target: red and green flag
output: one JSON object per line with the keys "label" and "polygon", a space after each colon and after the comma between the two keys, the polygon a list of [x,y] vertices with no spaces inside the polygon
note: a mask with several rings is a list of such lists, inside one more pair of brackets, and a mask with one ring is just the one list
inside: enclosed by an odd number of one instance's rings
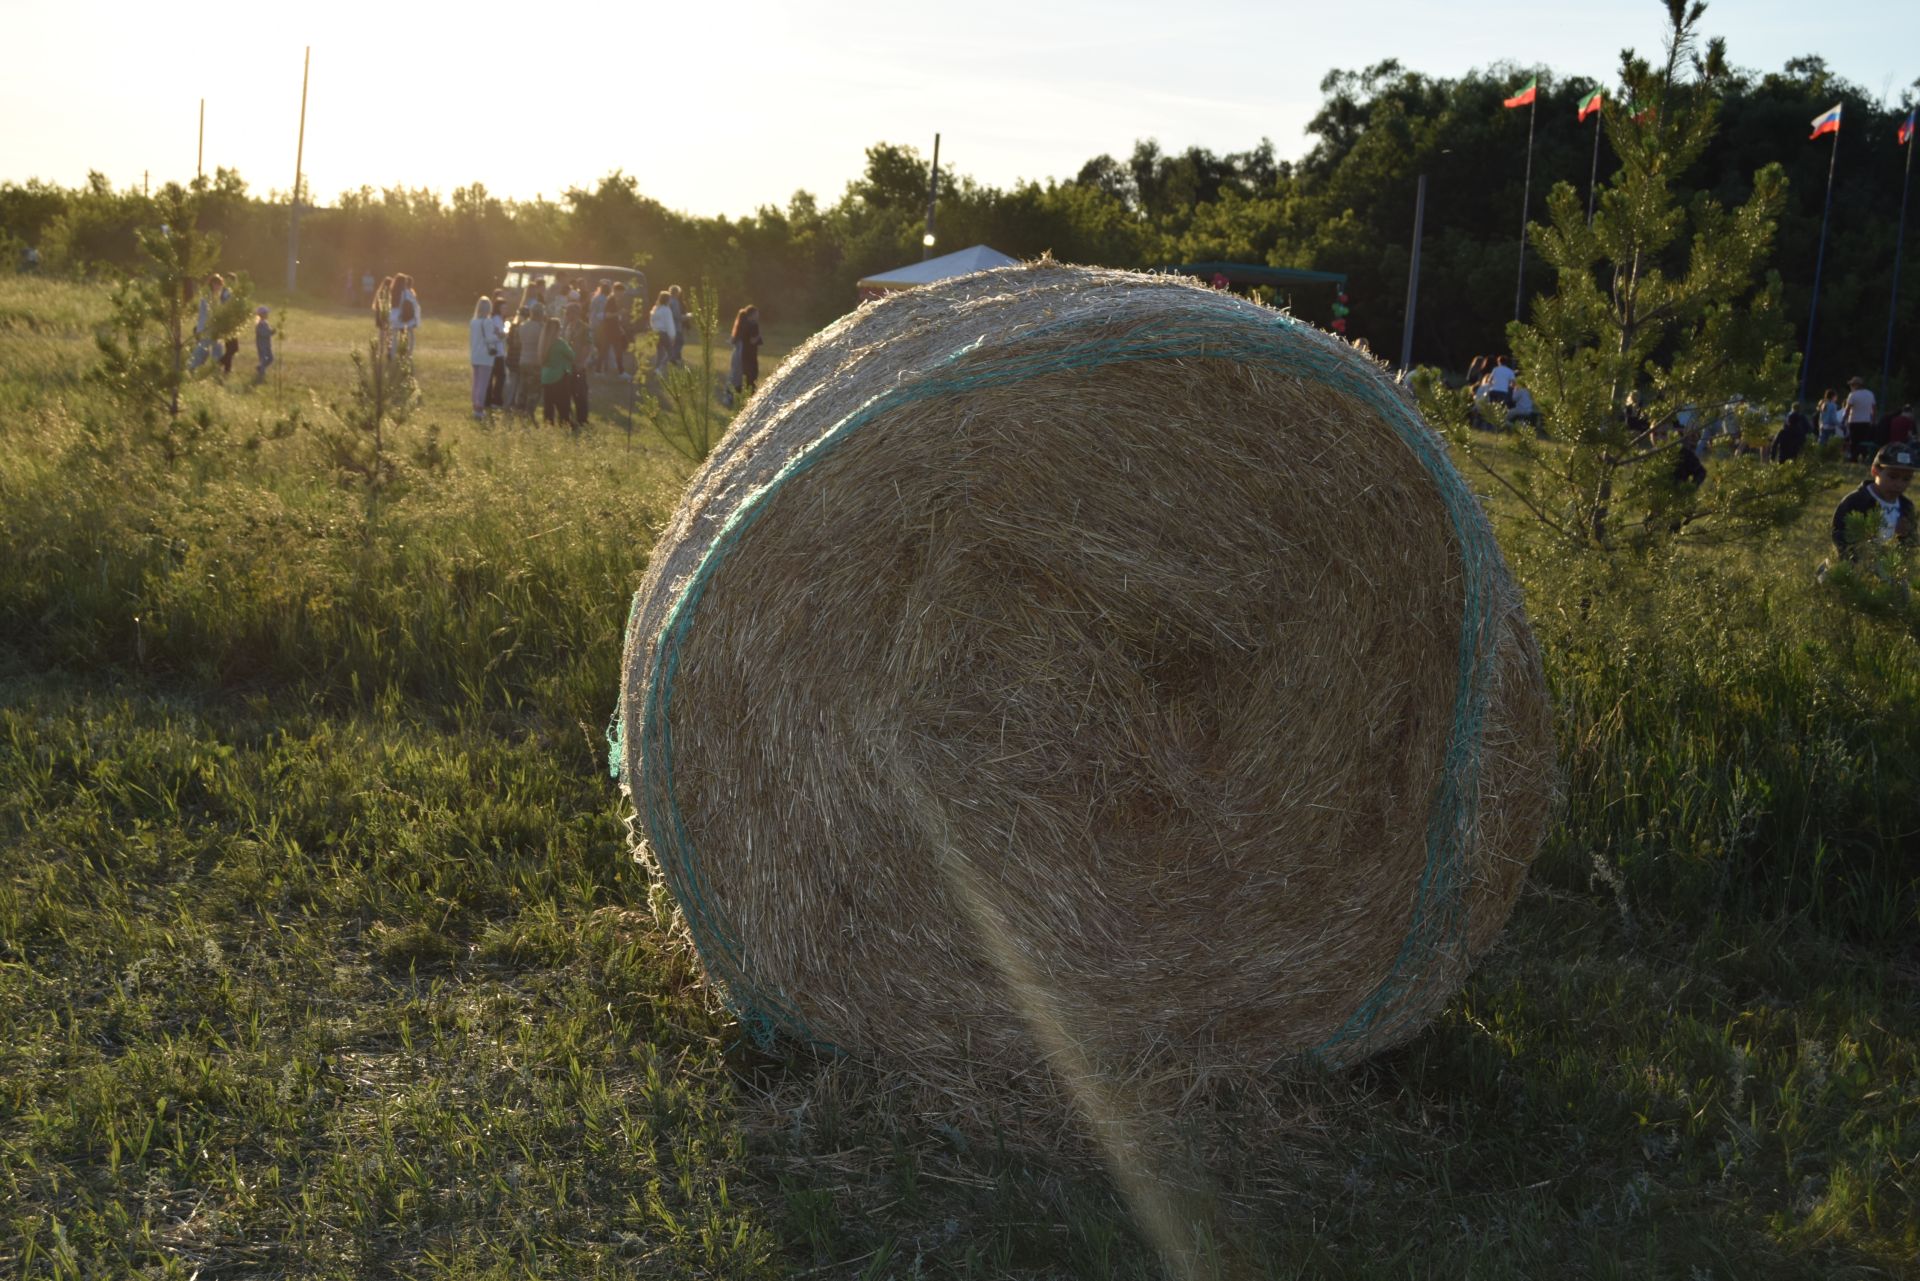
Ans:
{"label": "red and green flag", "polygon": [[1577,117],[1577,122],[1584,122],[1588,117],[1601,111],[1603,96],[1602,91],[1596,90],[1580,104]]}
{"label": "red and green flag", "polygon": [[1512,96],[1503,100],[1503,108],[1516,108],[1534,104],[1537,96],[1537,77],[1530,80]]}

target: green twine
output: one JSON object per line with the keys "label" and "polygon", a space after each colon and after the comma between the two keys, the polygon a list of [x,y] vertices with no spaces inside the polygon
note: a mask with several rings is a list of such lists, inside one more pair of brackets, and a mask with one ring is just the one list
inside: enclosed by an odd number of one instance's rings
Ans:
{"label": "green twine", "polygon": [[[780,1033],[824,1048],[789,1001],[751,980],[747,953],[716,904],[677,805],[670,706],[684,643],[713,576],[785,486],[812,470],[857,430],[882,415],[926,399],[1009,385],[1050,373],[1153,360],[1223,358],[1321,382],[1364,402],[1389,424],[1433,480],[1453,528],[1462,564],[1464,592],[1454,714],[1427,827],[1427,854],[1408,930],[1388,972],[1314,1053],[1325,1056],[1377,1030],[1399,1026],[1411,1016],[1403,1004],[1428,957],[1445,947],[1464,954],[1465,844],[1474,827],[1483,733],[1492,674],[1498,599],[1493,576],[1500,557],[1475,499],[1433,435],[1403,400],[1356,360],[1309,330],[1309,341],[1274,344],[1268,335],[1305,328],[1284,314],[1250,319],[1242,312],[1231,317],[1195,315],[1181,334],[1137,333],[1117,339],[1098,338],[954,368],[983,344],[984,337],[954,351],[929,376],[876,395],[845,416],[786,463],[772,479],[746,496],[726,520],[673,603],[652,652],[641,718],[639,804],[648,838],[685,914],[701,961],[748,1032],[764,1048]],[[626,757],[624,694],[609,731],[609,769],[617,778]],[[1022,332],[1027,339],[1079,327],[1084,322],[1068,320]],[[640,614],[637,594],[628,622],[628,652]]]}

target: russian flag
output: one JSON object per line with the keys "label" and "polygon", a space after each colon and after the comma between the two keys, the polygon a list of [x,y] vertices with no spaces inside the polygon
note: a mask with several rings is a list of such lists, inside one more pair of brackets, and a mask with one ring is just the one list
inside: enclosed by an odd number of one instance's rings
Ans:
{"label": "russian flag", "polygon": [[1920,114],[1920,108],[1911,109],[1905,122],[1899,127],[1897,135],[1897,145],[1907,145],[1915,133],[1916,114]]}
{"label": "russian flag", "polygon": [[1838,133],[1841,127],[1842,103],[1837,103],[1812,121],[1813,130],[1810,136],[1810,141],[1828,133]]}

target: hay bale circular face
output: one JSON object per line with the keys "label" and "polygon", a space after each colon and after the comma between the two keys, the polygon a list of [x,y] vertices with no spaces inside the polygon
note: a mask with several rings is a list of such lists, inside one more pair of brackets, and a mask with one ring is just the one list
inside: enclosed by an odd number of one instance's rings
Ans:
{"label": "hay bale circular face", "polygon": [[934,1073],[1039,1063],[1099,1074],[1256,1072],[1304,1051],[1343,1063],[1413,1035],[1451,995],[1503,923],[1544,829],[1553,769],[1542,673],[1516,592],[1475,501],[1403,394],[1356,350],[1268,309],[1174,279],[1042,264],[983,273],[867,306],[807,343],[765,385],[701,472],[658,546],[629,622],[616,765],[706,968],[746,1023]]}

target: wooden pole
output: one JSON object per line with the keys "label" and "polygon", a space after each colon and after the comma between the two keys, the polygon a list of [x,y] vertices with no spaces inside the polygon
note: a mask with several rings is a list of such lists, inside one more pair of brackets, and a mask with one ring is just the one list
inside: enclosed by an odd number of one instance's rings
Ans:
{"label": "wooden pole", "polygon": [[923,241],[923,261],[932,256],[935,240],[935,213],[938,183],[938,167],[940,135],[937,131],[935,138],[932,164],[930,169],[929,192]]}
{"label": "wooden pole", "polygon": [[290,295],[296,288],[297,275],[300,205],[303,175],[304,133],[311,49],[307,45],[303,63],[303,71],[300,118],[296,156],[296,172],[290,205],[290,223],[286,278],[286,288]]}
{"label": "wooden pole", "polygon": [[1428,175],[1422,174],[1418,177],[1416,196],[1415,222],[1400,359],[1401,370],[1411,369],[1412,345],[1414,333],[1424,216],[1424,201]]}

